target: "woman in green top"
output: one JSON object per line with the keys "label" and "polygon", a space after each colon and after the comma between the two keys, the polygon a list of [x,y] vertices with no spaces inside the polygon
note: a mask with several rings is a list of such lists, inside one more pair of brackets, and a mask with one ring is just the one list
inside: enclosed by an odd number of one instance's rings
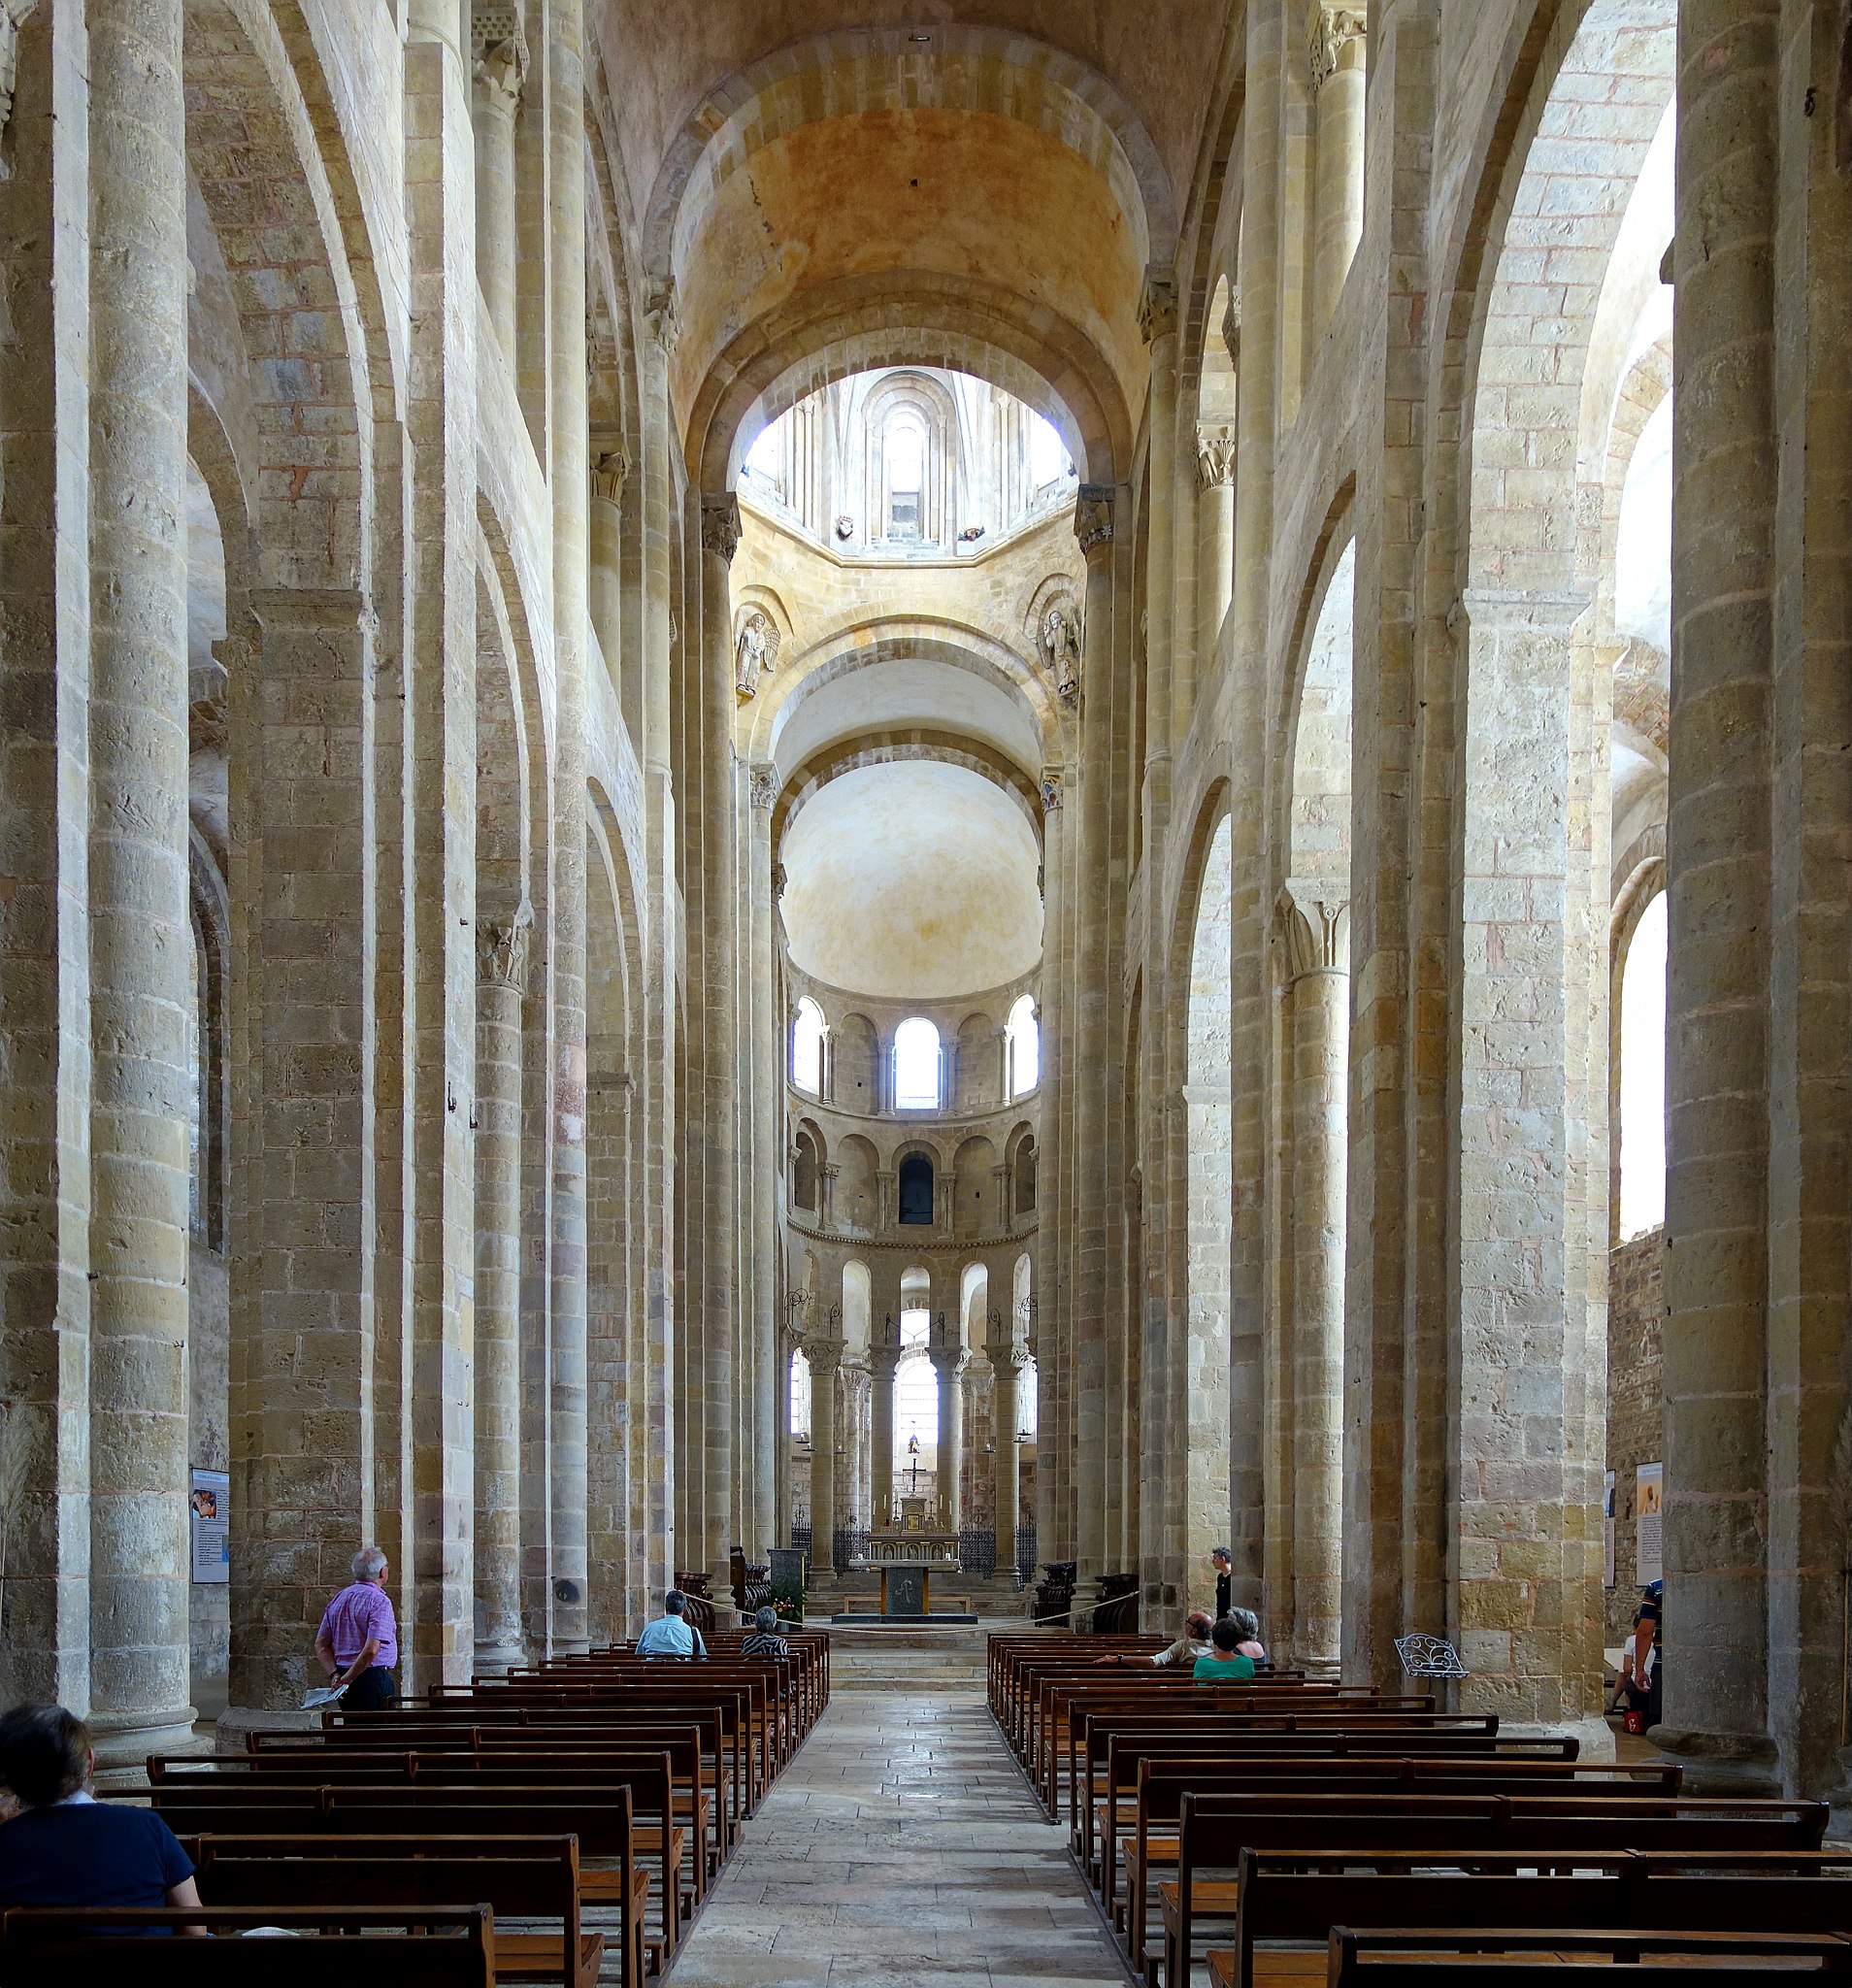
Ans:
{"label": "woman in green top", "polygon": [[1226,1615],[1214,1624],[1211,1634],[1212,1652],[1198,1658],[1194,1664],[1193,1678],[1196,1684],[1231,1684],[1252,1679],[1257,1673],[1252,1659],[1240,1650],[1239,1645],[1242,1640],[1241,1627]]}

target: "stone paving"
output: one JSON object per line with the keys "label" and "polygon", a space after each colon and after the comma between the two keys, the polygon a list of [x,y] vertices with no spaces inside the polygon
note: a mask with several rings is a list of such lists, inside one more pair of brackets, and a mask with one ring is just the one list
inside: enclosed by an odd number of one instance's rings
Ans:
{"label": "stone paving", "polygon": [[755,1984],[961,1988],[1061,1988],[1067,1983],[1123,1984],[1129,1979],[1066,1852],[1064,1832],[1043,1819],[985,1707],[980,1655],[839,1643],[833,1659],[833,1697],[825,1715],[753,1820],[670,1972],[670,1988],[755,1988]]}

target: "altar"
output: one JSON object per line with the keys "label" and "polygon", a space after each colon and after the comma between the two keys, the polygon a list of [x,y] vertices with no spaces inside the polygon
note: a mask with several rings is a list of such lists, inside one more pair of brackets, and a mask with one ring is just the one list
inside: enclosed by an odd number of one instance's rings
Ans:
{"label": "altar", "polygon": [[932,1605],[933,1578],[959,1573],[959,1536],[954,1532],[927,1531],[918,1524],[870,1532],[859,1541],[849,1562],[851,1572],[879,1576],[879,1613],[857,1610],[840,1613],[832,1619],[843,1625],[905,1624],[914,1626],[971,1626],[978,1620],[951,1596],[952,1607],[936,1613]]}

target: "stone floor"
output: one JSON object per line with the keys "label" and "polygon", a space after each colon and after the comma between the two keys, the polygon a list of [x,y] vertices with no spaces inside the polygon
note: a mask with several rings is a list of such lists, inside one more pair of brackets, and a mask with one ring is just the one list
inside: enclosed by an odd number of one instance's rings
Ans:
{"label": "stone floor", "polygon": [[954,1647],[910,1648],[878,1632],[833,1640],[833,1701],[811,1736],[754,1818],[671,1970],[668,1988],[757,1988],[757,1984],[958,1988],[1061,1988],[1067,1983],[1123,1984],[1129,1979],[1068,1856],[1063,1831],[1045,1822],[985,1708],[978,1637]]}

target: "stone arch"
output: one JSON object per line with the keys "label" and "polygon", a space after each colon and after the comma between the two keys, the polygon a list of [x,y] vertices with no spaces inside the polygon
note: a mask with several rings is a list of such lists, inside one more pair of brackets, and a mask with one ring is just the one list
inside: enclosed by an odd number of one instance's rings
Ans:
{"label": "stone arch", "polygon": [[485,555],[477,561],[476,781],[476,919],[479,927],[533,913],[528,894],[532,841],[528,723],[518,668],[497,589],[492,587]]}
{"label": "stone arch", "polygon": [[820,1219],[823,1211],[822,1187],[824,1172],[828,1165],[828,1148],[823,1133],[814,1120],[807,1117],[799,1122],[793,1137],[790,1180],[790,1201],[793,1211]]}
{"label": "stone arch", "polygon": [[[1048,749],[1061,739],[1065,716],[1042,674],[1028,656],[974,627],[948,621],[887,617],[872,626],[865,618],[825,633],[787,665],[781,658],[777,683],[755,701],[751,751],[753,759],[773,759],[786,725],[802,703],[858,670],[890,662],[925,661],[959,670],[1010,695],[1037,731],[1042,747],[1032,768],[1011,753],[1020,771],[1037,774],[1043,758],[1062,756]],[[1003,748],[990,746],[993,757]]]}
{"label": "stone arch", "polygon": [[873,1115],[880,1110],[884,1091],[880,1076],[881,1063],[877,1031],[873,1021],[859,1011],[843,1015],[833,1031],[835,1047],[833,1103],[840,1109]]}
{"label": "stone arch", "polygon": [[[379,391],[387,391],[385,317],[365,251],[363,210],[346,177],[342,145],[322,143],[315,120],[326,109],[322,61],[313,34],[299,25],[286,34],[254,0],[188,0],[183,55],[189,166],[215,235],[242,326],[255,419],[258,573],[270,588],[364,588],[371,575],[372,523],[368,504],[376,386],[369,374],[376,357],[382,369]],[[367,266],[359,282],[350,250],[358,244]]]}
{"label": "stone arch", "polygon": [[873,1143],[858,1133],[841,1138],[837,1147],[838,1179],[835,1205],[836,1226],[863,1235],[873,1235],[881,1227],[879,1192],[879,1158]]}
{"label": "stone arch", "polygon": [[841,278],[817,286],[741,331],[718,356],[695,392],[685,424],[688,457],[702,464],[702,488],[729,488],[758,433],[799,400],[839,380],[876,369],[904,366],[970,373],[1008,392],[1051,421],[1085,482],[1112,482],[1131,456],[1131,423],[1118,383],[1098,349],[1077,330],[1034,311],[1009,289],[975,277],[953,281],[917,273]]}
{"label": "stone arch", "polygon": [[1011,1130],[1006,1147],[1010,1194],[1009,1219],[1018,1222],[1037,1213],[1039,1145],[1034,1127],[1024,1122]]}
{"label": "stone arch", "polygon": [[993,1109],[999,1101],[997,1026],[986,1012],[975,1011],[961,1020],[956,1034],[955,1060],[956,1079],[953,1110],[965,1112],[975,1112]]}
{"label": "stone arch", "polygon": [[[1620,356],[1612,350],[1610,280],[1630,205],[1672,95],[1676,49],[1673,0],[1598,0],[1558,19],[1520,96],[1516,143],[1503,155],[1478,254],[1490,272],[1467,343],[1462,538],[1465,708],[1458,713],[1457,1008],[1451,1019],[1450,1181],[1455,1275],[1449,1302],[1467,1321],[1453,1381],[1460,1409],[1449,1435],[1450,1552],[1466,1572],[1448,1584],[1451,1631],[1474,1678],[1469,1700],[1555,1716],[1599,1704],[1601,1595],[1595,1511],[1604,1451],[1604,1400],[1585,1379],[1605,1366],[1605,1309],[1590,1271],[1607,1241],[1605,974],[1608,787],[1598,731],[1604,725],[1608,677],[1595,639],[1598,491]],[[1493,1463],[1523,1466],[1536,1492],[1519,1534],[1490,1474]],[[1563,1659],[1545,1673],[1531,1624],[1560,1625]],[[1553,1423],[1562,1431],[1542,1449],[1528,1433]]]}
{"label": "stone arch", "polygon": [[774,841],[776,846],[806,804],[833,780],[863,767],[925,760],[959,766],[985,778],[1013,800],[1031,825],[1040,846],[1043,833],[1043,813],[1036,781],[988,744],[923,727],[905,732],[863,733],[833,743],[802,762],[782,787],[774,813]]}
{"label": "stone arch", "polygon": [[901,1226],[936,1227],[939,1170],[938,1154],[930,1147],[910,1143],[896,1154],[897,1218]]}
{"label": "stone arch", "polygon": [[896,28],[847,28],[745,65],[711,91],[690,114],[664,154],[643,221],[643,256],[647,268],[670,271],[714,186],[746,166],[752,149],[816,116],[819,101],[848,100],[862,113],[934,106],[991,112],[1000,109],[1053,135],[1109,179],[1127,215],[1143,232],[1138,247],[1143,261],[1168,259],[1176,240],[1177,216],[1170,178],[1141,121],[1109,80],[1075,55],[1020,34],[973,24],[939,24],[930,64],[921,64],[909,34]]}
{"label": "stone arch", "polygon": [[867,544],[884,543],[889,537],[887,509],[880,500],[890,488],[885,460],[886,434],[889,421],[897,414],[909,414],[922,432],[922,480],[918,493],[917,544],[946,547],[953,536],[959,512],[958,494],[963,479],[961,423],[951,394],[941,381],[915,367],[883,374],[860,405],[858,423],[864,442],[859,463],[859,502]]}
{"label": "stone arch", "polygon": [[954,1153],[953,1199],[953,1230],[960,1238],[975,1239],[992,1234],[1003,1226],[995,1177],[998,1161],[996,1148],[990,1138],[979,1135],[962,1142]]}
{"label": "stone arch", "polygon": [[1245,1365],[1237,1390],[1231,1315],[1233,1218],[1233,820],[1230,789],[1218,784],[1197,820],[1174,932],[1176,1052],[1185,1120],[1183,1205],[1177,1211],[1183,1243],[1181,1323],[1187,1345],[1168,1361],[1166,1413],[1175,1438],[1169,1469],[1174,1474],[1169,1508],[1189,1514],[1177,1560],[1162,1576],[1180,1593],[1188,1583],[1200,1587],[1210,1546],[1226,1542],[1235,1550],[1239,1601],[1259,1588],[1259,1539],[1242,1539],[1230,1515],[1258,1509],[1259,1499],[1244,1481],[1240,1500],[1235,1499],[1231,1421],[1238,1399],[1245,1415],[1260,1376]]}

